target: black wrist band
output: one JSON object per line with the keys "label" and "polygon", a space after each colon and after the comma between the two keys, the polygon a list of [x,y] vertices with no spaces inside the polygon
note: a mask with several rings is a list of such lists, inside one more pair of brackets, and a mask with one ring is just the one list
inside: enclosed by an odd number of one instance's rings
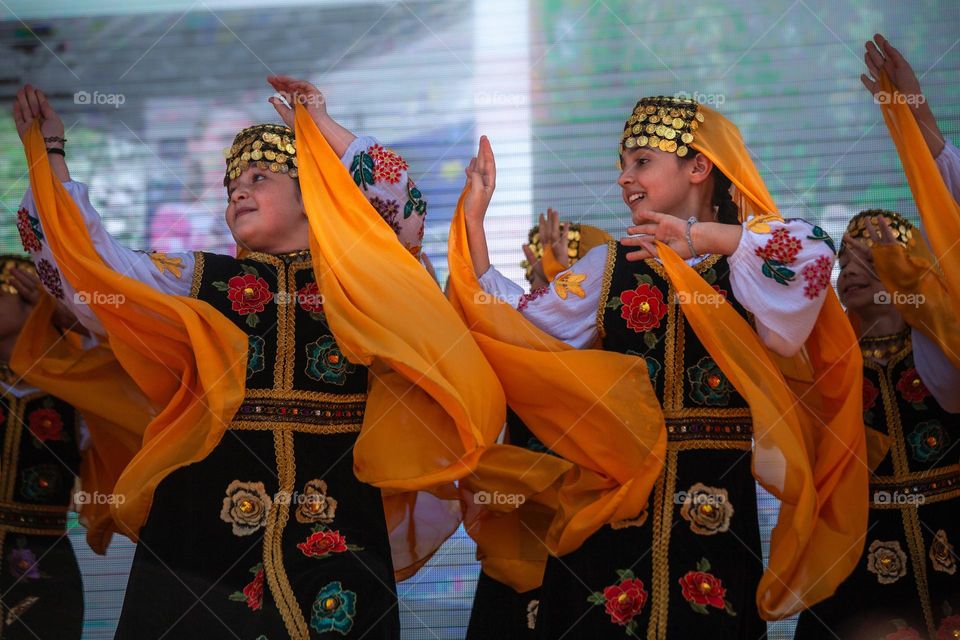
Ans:
{"label": "black wrist band", "polygon": [[65,158],[65,153],[64,149],[60,148],[47,148],[46,150],[48,154],[57,154]]}

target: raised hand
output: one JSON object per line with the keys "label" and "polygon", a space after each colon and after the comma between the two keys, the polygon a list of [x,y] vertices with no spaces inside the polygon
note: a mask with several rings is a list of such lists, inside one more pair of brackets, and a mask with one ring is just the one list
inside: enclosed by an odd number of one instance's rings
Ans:
{"label": "raised hand", "polygon": [[481,228],[489,204],[495,189],[496,175],[496,168],[494,155],[489,141],[486,136],[481,136],[477,156],[472,158],[465,171],[466,177],[466,185],[470,186],[464,202],[465,217],[468,227],[479,225]]}
{"label": "raised hand", "polygon": [[638,250],[627,253],[626,257],[628,261],[636,261],[658,256],[655,241],[660,241],[668,246],[684,259],[692,257],[686,239],[686,220],[667,214],[650,211],[639,211],[633,213],[633,221],[635,225],[627,228],[627,232],[632,235],[622,239],[621,244],[630,247],[639,247]]}
{"label": "raised hand", "polygon": [[269,98],[269,102],[273,105],[284,122],[290,129],[294,128],[294,110],[292,106],[299,103],[304,106],[315,122],[328,117],[325,99],[322,93],[312,84],[304,80],[295,79],[289,76],[268,76],[267,81],[283,98],[287,104],[276,97]]}
{"label": "raised hand", "polygon": [[539,217],[539,234],[541,245],[545,249],[548,245],[551,249],[554,257],[562,266],[567,267],[571,264],[568,252],[568,238],[570,225],[568,222],[561,225],[559,213],[551,208],[548,208],[546,217],[541,213]]}
{"label": "raised hand", "polygon": [[922,92],[918,78],[909,63],[900,52],[881,35],[876,33],[874,40],[866,42],[864,58],[870,76],[862,73],[861,81],[879,103],[887,97],[880,95],[879,79],[881,71],[885,71],[897,89],[906,96],[915,98],[913,102],[922,101]]}
{"label": "raised hand", "polygon": [[[19,137],[23,141],[27,131],[35,120],[40,120],[42,136],[47,137],[64,137],[64,124],[42,91],[31,85],[27,84],[18,91],[12,107],[13,118]],[[48,142],[47,147],[62,147],[62,143],[56,142]]]}

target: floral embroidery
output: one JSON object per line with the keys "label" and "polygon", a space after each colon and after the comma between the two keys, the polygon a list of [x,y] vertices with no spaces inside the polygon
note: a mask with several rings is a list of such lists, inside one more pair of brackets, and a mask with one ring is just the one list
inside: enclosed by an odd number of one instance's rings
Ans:
{"label": "floral embroidery", "polygon": [[159,271],[162,274],[168,271],[174,275],[178,279],[182,279],[182,270],[184,266],[183,259],[179,257],[171,258],[165,253],[157,252],[150,252],[148,256]]}
{"label": "floral embroidery", "polygon": [[232,593],[229,597],[230,600],[235,601],[244,602],[250,610],[257,611],[262,608],[264,585],[264,572],[262,563],[259,563],[250,569],[250,573],[254,574],[254,579],[239,591]]}
{"label": "floral embroidery", "polygon": [[911,447],[913,458],[920,462],[926,462],[938,459],[946,450],[950,443],[950,439],[944,427],[938,421],[933,420],[917,424],[914,430],[907,436],[907,440]]}
{"label": "floral embroidery", "polygon": [[953,615],[943,618],[940,625],[937,630],[937,640],[953,640],[959,636],[960,636],[960,615]]}
{"label": "floral embroidery", "polygon": [[265,366],[264,359],[264,354],[265,342],[263,338],[251,334],[248,338],[248,358],[246,368],[246,379],[248,380],[255,374],[264,370]]}
{"label": "floral embroidery", "polygon": [[829,287],[834,260],[833,256],[820,256],[813,263],[804,267],[801,274],[806,282],[804,289],[804,295],[809,299],[816,299],[822,291]]}
{"label": "floral embroidery", "polygon": [[714,360],[708,356],[703,356],[697,364],[687,369],[687,374],[691,384],[689,394],[692,401],[700,405],[715,406],[724,406],[728,404],[733,388],[732,384],[728,381]]}
{"label": "floral embroidery", "polygon": [[766,223],[774,221],[783,223],[783,218],[777,214],[765,214],[761,215],[757,215],[750,218],[747,223],[748,230],[760,234],[769,234],[771,231],[770,225]]}
{"label": "floral embroidery", "polygon": [[867,569],[876,575],[880,584],[893,584],[907,573],[907,557],[898,541],[884,541],[874,540],[870,545],[868,550]]}
{"label": "floral embroidery", "polygon": [[27,468],[22,472],[21,481],[21,494],[28,499],[35,501],[47,501],[59,489],[61,482],[61,474],[57,466],[53,464],[42,464]]}
{"label": "floral embroidery", "polygon": [[225,283],[221,281],[213,282],[212,286],[225,293],[231,302],[231,309],[242,316],[246,316],[246,324],[250,327],[256,327],[259,322],[258,313],[264,311],[266,304],[274,298],[268,284],[253,267],[242,265],[244,274],[235,276]]}
{"label": "floral embroidery", "polygon": [[834,254],[836,254],[836,248],[833,240],[825,230],[818,226],[814,226],[811,231],[811,235],[807,235],[807,239],[816,240],[825,242]]}
{"label": "floral embroidery", "polygon": [[393,151],[385,148],[376,143],[367,150],[374,163],[374,180],[377,182],[387,182],[393,184],[397,184],[400,180],[403,172],[408,170],[408,165],[400,156]]}
{"label": "floral embroidery", "polygon": [[63,300],[64,296],[60,275],[56,268],[47,259],[41,259],[36,263],[37,275],[41,282],[51,295],[58,299]]}
{"label": "floral embroidery", "polygon": [[316,282],[310,282],[298,290],[297,295],[297,302],[303,310],[309,313],[314,320],[319,320],[324,311],[323,302],[323,297]]}
{"label": "floral embroidery", "polygon": [[400,233],[402,229],[400,223],[397,219],[399,215],[399,203],[393,200],[384,200],[376,196],[369,199],[370,204],[374,207],[380,215],[388,224],[396,235]]}
{"label": "floral embroidery", "polygon": [[585,292],[581,284],[588,277],[584,274],[578,274],[568,271],[555,279],[554,284],[555,290],[558,296],[562,300],[566,300],[569,293],[571,293],[582,299],[585,297]]}
{"label": "floral embroidery", "polygon": [[[404,207],[404,219],[409,218],[411,214],[415,212],[421,217],[425,215],[427,206],[427,202],[423,198],[421,191],[416,186],[412,179],[408,178],[407,187],[407,201]],[[422,226],[420,232],[420,238],[422,241],[423,231]]]}
{"label": "floral embroidery", "polygon": [[356,614],[356,592],[344,590],[340,581],[334,581],[325,586],[318,594],[312,606],[310,626],[319,633],[334,631],[342,635],[347,635],[352,628]]}
{"label": "floral embroidery", "polygon": [[776,282],[785,286],[794,279],[796,274],[787,266],[794,263],[802,247],[800,240],[791,236],[788,230],[783,227],[773,232],[771,237],[763,247],[758,247],[754,253],[763,260],[762,272],[764,276],[772,279]]}
{"label": "floral embroidery", "polygon": [[711,535],[728,531],[731,518],[734,512],[726,489],[710,487],[698,482],[691,487],[683,497],[683,502],[680,512],[682,517],[689,522],[691,531],[701,535]]}
{"label": "floral embroidery", "polygon": [[549,292],[549,285],[544,285],[528,293],[523,294],[519,299],[517,306],[517,310],[522,312],[530,302],[541,297]]}
{"label": "floral embroidery", "polygon": [[17,604],[10,608],[5,619],[5,623],[8,627],[15,622],[35,604],[39,601],[39,597],[35,596],[27,596]]}
{"label": "floral embroidery", "polygon": [[645,275],[637,276],[638,286],[634,289],[621,292],[619,296],[610,300],[606,306],[613,309],[619,309],[621,313],[621,318],[625,320],[628,327],[637,333],[644,333],[644,343],[652,349],[656,344],[656,338],[650,331],[659,327],[663,318],[667,314],[667,309],[662,292],[652,284],[652,280]]}
{"label": "floral embroidery", "polygon": [[306,524],[318,523],[329,524],[333,522],[338,502],[333,498],[327,495],[327,484],[324,480],[315,479],[307,482],[300,498],[298,507],[295,513],[296,520],[301,523]]}
{"label": "floral embroidery", "polygon": [[268,514],[272,506],[272,500],[267,494],[263,482],[242,482],[234,479],[227,488],[220,515],[221,520],[232,525],[232,531],[234,535],[241,536],[251,535],[265,525]]}
{"label": "floral embroidery", "polygon": [[869,378],[863,378],[863,405],[864,419],[865,423],[870,424],[873,422],[873,409],[880,394],[879,390]]}
{"label": "floral embroidery", "polygon": [[17,226],[23,247],[25,252],[31,252],[40,251],[42,247],[40,241],[44,238],[41,229],[39,219],[31,216],[26,208],[20,208],[17,213]]}
{"label": "floral embroidery", "polygon": [[625,627],[625,634],[635,637],[637,629],[637,622],[633,619],[642,612],[648,598],[643,581],[636,578],[631,570],[617,570],[619,582],[604,588],[603,592],[594,592],[586,599],[593,605],[603,605],[612,622]]}
{"label": "floral embroidery", "polygon": [[346,539],[339,531],[326,529],[323,525],[317,525],[305,541],[297,544],[297,548],[301,550],[305,556],[315,558],[324,558],[334,553],[341,553],[349,550],[362,552],[363,548],[357,545],[347,544]]}
{"label": "floral embroidery", "polygon": [[18,579],[36,580],[44,576],[40,574],[38,561],[33,551],[26,547],[26,539],[20,537],[17,541],[18,547],[11,550],[8,556],[8,568],[11,575]]}
{"label": "floral embroidery", "polygon": [[941,572],[954,575],[956,571],[956,558],[953,545],[949,542],[945,530],[939,529],[936,533],[930,546],[929,557],[935,570]]}
{"label": "floral embroidery", "polygon": [[360,187],[365,191],[367,190],[367,185],[374,183],[374,159],[364,151],[360,151],[354,157],[351,163],[349,171],[353,177],[355,184]]}
{"label": "floral embroidery", "polygon": [[321,337],[306,346],[307,362],[305,374],[313,380],[342,386],[346,381],[348,375],[356,371],[356,366],[348,361],[339,348],[333,336],[328,334]]}
{"label": "floral embroidery", "polygon": [[655,385],[659,373],[662,369],[662,365],[654,358],[648,355],[645,359],[647,364],[649,377],[650,377],[651,385]]}
{"label": "floral embroidery", "polygon": [[29,414],[28,418],[29,430],[38,443],[46,441],[58,441],[64,439],[63,424],[61,416],[55,409],[49,408],[41,408],[35,410]]}
{"label": "floral embroidery", "polygon": [[527,628],[532,630],[536,628],[536,624],[540,601],[537,599],[532,599],[527,606]]}
{"label": "floral embroidery", "polygon": [[697,570],[689,572],[678,580],[682,590],[682,596],[690,605],[692,609],[698,613],[705,615],[709,613],[708,606],[723,610],[732,617],[737,615],[732,606],[725,598],[726,590],[721,581],[710,573],[711,567],[709,561],[703,557],[697,564]]}
{"label": "floral embroidery", "polygon": [[896,385],[896,389],[900,392],[905,401],[909,402],[917,409],[927,409],[923,402],[925,398],[931,395],[929,391],[921,379],[915,367],[911,367],[902,372],[899,380]]}

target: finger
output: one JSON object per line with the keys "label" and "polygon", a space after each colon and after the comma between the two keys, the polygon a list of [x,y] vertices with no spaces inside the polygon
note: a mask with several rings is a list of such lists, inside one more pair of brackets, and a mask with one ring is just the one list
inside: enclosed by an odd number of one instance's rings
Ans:
{"label": "finger", "polygon": [[492,190],[495,188],[496,176],[496,170],[495,157],[489,139],[484,134],[480,142],[481,152],[485,159],[485,169],[484,174],[487,187]]}
{"label": "finger", "polygon": [[620,239],[620,243],[625,246],[636,247],[640,247],[644,246],[644,242],[653,236],[647,235],[637,235],[635,236],[626,236]]}
{"label": "finger", "polygon": [[294,111],[288,107],[279,99],[275,97],[268,98],[268,100],[280,116],[284,123],[290,126],[294,121]]}
{"label": "finger", "polygon": [[874,81],[863,73],[860,77],[862,83],[865,87],[870,93],[875,95],[879,90],[879,86],[877,82]]}
{"label": "finger", "polygon": [[57,114],[48,100],[44,92],[38,90],[37,95],[39,100],[40,114],[45,120],[56,118]]}
{"label": "finger", "polygon": [[647,259],[653,257],[647,249],[639,249],[639,250],[628,252],[625,255],[627,261],[631,262],[635,262]]}
{"label": "finger", "polygon": [[632,235],[645,234],[653,236],[657,232],[658,225],[649,223],[643,224],[629,226],[626,230],[628,234]]}
{"label": "finger", "polygon": [[25,92],[31,115],[35,118],[39,118],[41,114],[39,106],[39,102],[37,98],[36,91],[33,87],[29,87],[27,91]]}
{"label": "finger", "polygon": [[652,211],[637,210],[632,213],[632,220],[636,226],[646,221],[656,223],[662,218],[663,214]]}
{"label": "finger", "polygon": [[883,244],[896,244],[896,239],[893,235],[892,230],[886,218],[880,218],[879,225],[879,234]]}
{"label": "finger", "polygon": [[880,244],[880,236],[877,230],[876,223],[871,220],[867,220],[865,226],[867,232],[870,237],[871,241],[875,244]]}
{"label": "finger", "polygon": [[525,256],[529,264],[534,265],[538,260],[538,259],[533,250],[529,244],[523,244],[522,247]]}
{"label": "finger", "polygon": [[880,68],[874,62],[868,53],[864,53],[864,60],[869,72],[871,77],[879,80],[880,76]]}
{"label": "finger", "polygon": [[570,235],[569,235],[571,223],[565,222],[562,226],[560,233],[560,238],[566,241],[569,239]]}
{"label": "finger", "polygon": [[18,101],[14,99],[12,111],[14,122],[17,124],[21,124],[25,123],[24,117]]}
{"label": "finger", "polygon": [[17,101],[18,103],[25,122],[29,123],[33,121],[33,117],[28,104],[25,89],[21,89],[17,94]]}

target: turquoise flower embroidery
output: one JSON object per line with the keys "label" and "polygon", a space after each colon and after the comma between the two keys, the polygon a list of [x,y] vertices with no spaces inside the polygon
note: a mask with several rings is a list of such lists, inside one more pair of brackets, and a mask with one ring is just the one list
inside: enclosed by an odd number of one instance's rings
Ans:
{"label": "turquoise flower embroidery", "polygon": [[246,377],[248,380],[255,374],[263,370],[265,366],[264,361],[264,353],[265,343],[264,339],[258,336],[250,335],[248,342],[248,349],[247,372]]}
{"label": "turquoise flower embroidery", "polygon": [[312,606],[310,627],[319,633],[334,631],[342,635],[346,635],[351,631],[356,613],[356,592],[344,590],[340,581],[334,581],[325,586],[318,594]]}
{"label": "turquoise flower embroidery", "polygon": [[342,386],[346,381],[347,376],[356,370],[356,366],[349,362],[339,349],[332,335],[324,335],[314,342],[307,345],[306,350],[308,361],[305,372],[307,376],[314,380]]}
{"label": "turquoise flower embroidery", "polygon": [[928,421],[918,424],[914,430],[908,435],[907,439],[912,449],[912,455],[918,462],[925,462],[939,458],[949,445],[949,438],[943,426],[937,421]]}
{"label": "turquoise flower embroidery", "polygon": [[728,404],[733,388],[716,363],[711,357],[705,356],[695,365],[686,370],[691,384],[690,397],[696,404],[711,406],[724,406]]}

